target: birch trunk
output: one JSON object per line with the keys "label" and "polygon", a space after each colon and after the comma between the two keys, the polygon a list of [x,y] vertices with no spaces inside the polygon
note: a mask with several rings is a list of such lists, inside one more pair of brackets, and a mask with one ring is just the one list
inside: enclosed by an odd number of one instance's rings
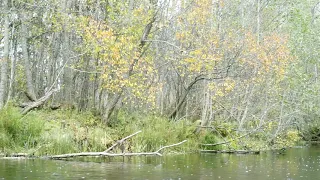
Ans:
{"label": "birch trunk", "polygon": [[22,43],[22,49],[24,64],[25,73],[27,86],[27,90],[26,92],[29,99],[29,100],[34,101],[36,101],[36,97],[33,82],[32,75],[30,65],[28,50],[27,37],[28,39],[28,30],[26,22],[27,20],[26,14],[22,14],[21,17],[22,20],[21,25]]}
{"label": "birch trunk", "polygon": [[8,0],[4,0],[4,11],[6,12],[4,15],[5,22],[4,27],[4,58],[0,60],[1,66],[1,72],[0,91],[0,109],[3,107],[5,102],[4,102],[6,98],[5,97],[7,82],[8,76],[7,78],[7,73],[8,67],[7,69],[8,64],[9,54],[9,13]]}

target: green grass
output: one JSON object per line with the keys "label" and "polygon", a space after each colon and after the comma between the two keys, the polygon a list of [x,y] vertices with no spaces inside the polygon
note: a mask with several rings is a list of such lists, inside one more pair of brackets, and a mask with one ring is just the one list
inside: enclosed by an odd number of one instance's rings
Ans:
{"label": "green grass", "polygon": [[14,108],[10,106],[7,106],[0,111],[0,150],[4,151],[4,149],[18,150],[25,149],[29,149],[37,147],[39,142],[39,138],[42,132],[44,126],[44,122],[37,117],[35,113],[31,113],[26,116],[22,116],[17,108]]}
{"label": "green grass", "polygon": [[190,125],[187,121],[177,121],[179,122],[172,121],[168,121],[168,119],[163,118],[155,116],[146,116],[140,118],[139,123],[129,123],[125,126],[125,130],[126,134],[131,134],[129,133],[135,132],[142,129],[142,132],[131,140],[132,147],[134,151],[147,152],[151,151],[155,151],[161,147],[167,145],[174,144],[180,142],[184,140],[188,140],[188,142],[180,146],[175,147],[168,149],[171,153],[178,152],[186,152],[195,151],[198,149],[195,141],[197,137],[193,133],[195,128]]}
{"label": "green grass", "polygon": [[[0,111],[0,152],[4,153],[21,152],[32,154],[38,156],[69,153],[84,152],[99,152],[105,150],[118,140],[123,138],[140,130],[143,132],[127,140],[125,144],[127,152],[153,152],[164,146],[174,144],[186,140],[188,141],[184,144],[163,150],[163,153],[182,153],[199,152],[199,149],[213,150],[234,149],[268,149],[266,142],[254,134],[245,138],[234,141],[227,145],[210,146],[202,147],[198,144],[212,144],[231,140],[242,135],[233,132],[234,124],[230,124],[224,123],[218,127],[224,127],[217,130],[220,132],[203,129],[198,133],[194,133],[198,124],[187,120],[171,121],[168,119],[160,116],[135,112],[119,111],[114,119],[109,123],[110,127],[103,124],[100,119],[89,112],[82,113],[72,110],[43,110],[33,111],[24,116],[20,114],[19,109],[9,106]],[[284,136],[295,140],[297,135],[291,132],[290,136]],[[116,147],[112,152],[121,152]]]}
{"label": "green grass", "polygon": [[[165,150],[162,152],[172,153],[194,152],[198,150],[198,137],[194,134],[195,126],[187,121],[173,121],[153,115],[149,115],[136,113],[119,112],[117,118],[113,120],[111,128],[105,125],[99,119],[88,112],[84,113],[79,113],[75,111],[65,110],[58,110],[54,111],[48,110],[33,111],[22,119],[34,116],[37,116],[37,121],[41,118],[41,131],[35,136],[30,136],[30,143],[36,139],[37,143],[32,146],[24,147],[19,144],[17,148],[13,148],[12,151],[34,152],[35,155],[41,155],[58,154],[91,151],[104,151],[114,143],[119,140],[140,130],[143,132],[126,141],[126,151],[137,152],[149,152],[158,150],[162,146],[173,144],[186,140],[189,140],[182,145]],[[14,131],[20,131],[21,121],[15,123]],[[3,142],[3,150],[8,147],[6,138],[1,138]],[[21,115],[16,110],[12,115],[17,115],[21,120]],[[120,152],[116,148],[113,152]],[[20,142],[29,142],[25,139]],[[38,130],[36,126],[29,126],[34,128]],[[34,125],[34,123],[27,124]],[[8,112],[10,115],[12,112]]]}

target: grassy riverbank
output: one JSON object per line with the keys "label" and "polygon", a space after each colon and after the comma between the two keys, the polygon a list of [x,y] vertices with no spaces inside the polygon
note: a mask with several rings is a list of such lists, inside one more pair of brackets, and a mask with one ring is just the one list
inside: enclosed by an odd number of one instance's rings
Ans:
{"label": "grassy riverbank", "polygon": [[[189,140],[182,145],[171,148],[165,150],[166,153],[182,153],[197,152],[201,149],[217,149],[215,150],[230,149],[263,150],[273,147],[280,147],[293,146],[300,138],[298,132],[294,130],[289,130],[282,134],[274,140],[273,144],[267,143],[267,128],[260,132],[256,132],[242,138],[246,133],[236,133],[234,125],[225,123],[217,125],[219,128],[214,131],[211,129],[202,129],[199,133],[195,133],[198,126],[198,121],[193,122],[188,120],[170,121],[168,119],[154,115],[120,112],[117,117],[117,120],[109,126],[102,124],[99,118],[88,112],[82,113],[70,110],[40,110],[31,112],[27,115],[23,116],[19,113],[19,109],[12,107],[7,107],[0,112],[0,152],[7,154],[21,152],[40,156],[50,154],[58,154],[91,151],[97,152],[105,150],[118,140],[140,130],[143,132],[129,139],[125,145],[127,152],[149,152],[157,150],[162,146],[168,145],[180,142],[186,139]],[[199,144],[212,144],[226,141],[230,141],[230,143],[214,146],[202,146]],[[121,152],[117,148],[114,152]]]}

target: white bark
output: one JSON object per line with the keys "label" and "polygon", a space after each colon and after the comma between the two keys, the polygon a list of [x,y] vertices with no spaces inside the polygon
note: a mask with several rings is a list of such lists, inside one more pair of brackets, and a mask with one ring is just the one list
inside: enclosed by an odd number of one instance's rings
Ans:
{"label": "white bark", "polygon": [[32,101],[36,101],[36,97],[34,88],[32,76],[30,64],[28,50],[27,37],[28,39],[28,30],[26,22],[27,20],[26,14],[22,14],[21,17],[22,22],[21,25],[22,44],[22,48],[24,64],[25,73],[27,84],[27,94],[28,98]]}
{"label": "white bark", "polygon": [[4,30],[4,56],[1,60],[0,62],[1,64],[1,72],[0,91],[0,108],[2,108],[4,106],[5,102],[4,102],[6,98],[5,97],[6,90],[7,86],[7,82],[8,76],[7,78],[7,73],[8,67],[7,69],[8,64],[9,54],[9,13],[8,0],[4,0],[4,11],[5,9],[4,17],[5,21]]}

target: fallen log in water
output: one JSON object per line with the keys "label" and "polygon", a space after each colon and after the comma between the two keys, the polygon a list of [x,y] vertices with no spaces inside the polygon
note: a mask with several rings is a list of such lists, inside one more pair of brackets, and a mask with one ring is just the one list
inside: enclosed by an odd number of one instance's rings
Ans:
{"label": "fallen log in water", "polygon": [[307,143],[314,144],[320,144],[320,141],[310,141]]}
{"label": "fallen log in water", "polygon": [[119,146],[123,145],[124,141],[125,141],[130,138],[138,134],[139,133],[143,132],[141,130],[124,138],[118,141],[106,150],[103,152],[106,153],[110,151],[116,147]]}
{"label": "fallen log in water", "polygon": [[[165,146],[161,147],[156,151],[152,152],[136,152],[138,153],[130,152],[114,153],[110,153],[111,150],[118,146],[121,146],[124,141],[136,135],[143,131],[139,131],[126,137],[118,141],[106,150],[102,152],[89,152],[71,153],[67,154],[53,155],[43,156],[37,157],[33,156],[34,152],[41,148],[42,147],[40,147],[32,153],[31,154],[21,153],[17,153],[13,154],[8,157],[1,157],[0,155],[0,159],[6,159],[27,158],[32,158],[51,159],[63,159],[75,157],[94,156],[106,156],[110,157],[125,156],[162,156],[161,152],[163,149],[172,147],[180,145],[186,142],[187,140],[182,141],[178,143]],[[5,156],[4,153],[3,156]]]}
{"label": "fallen log in water", "polygon": [[55,159],[62,159],[74,157],[92,156],[106,156],[110,157],[123,156],[144,156],[142,155],[149,156],[154,156],[156,155],[161,156],[163,155],[159,152],[164,149],[175,146],[185,143],[188,140],[185,140],[183,141],[175,144],[164,146],[160,148],[156,151],[152,152],[148,152],[132,153],[110,153],[103,151],[105,152],[85,152],[77,153],[65,154],[49,156],[44,157],[44,158]]}
{"label": "fallen log in water", "polygon": [[231,153],[238,154],[260,154],[260,151],[256,150],[257,151],[251,150],[202,150],[199,152],[206,153],[229,153],[233,154]]}

